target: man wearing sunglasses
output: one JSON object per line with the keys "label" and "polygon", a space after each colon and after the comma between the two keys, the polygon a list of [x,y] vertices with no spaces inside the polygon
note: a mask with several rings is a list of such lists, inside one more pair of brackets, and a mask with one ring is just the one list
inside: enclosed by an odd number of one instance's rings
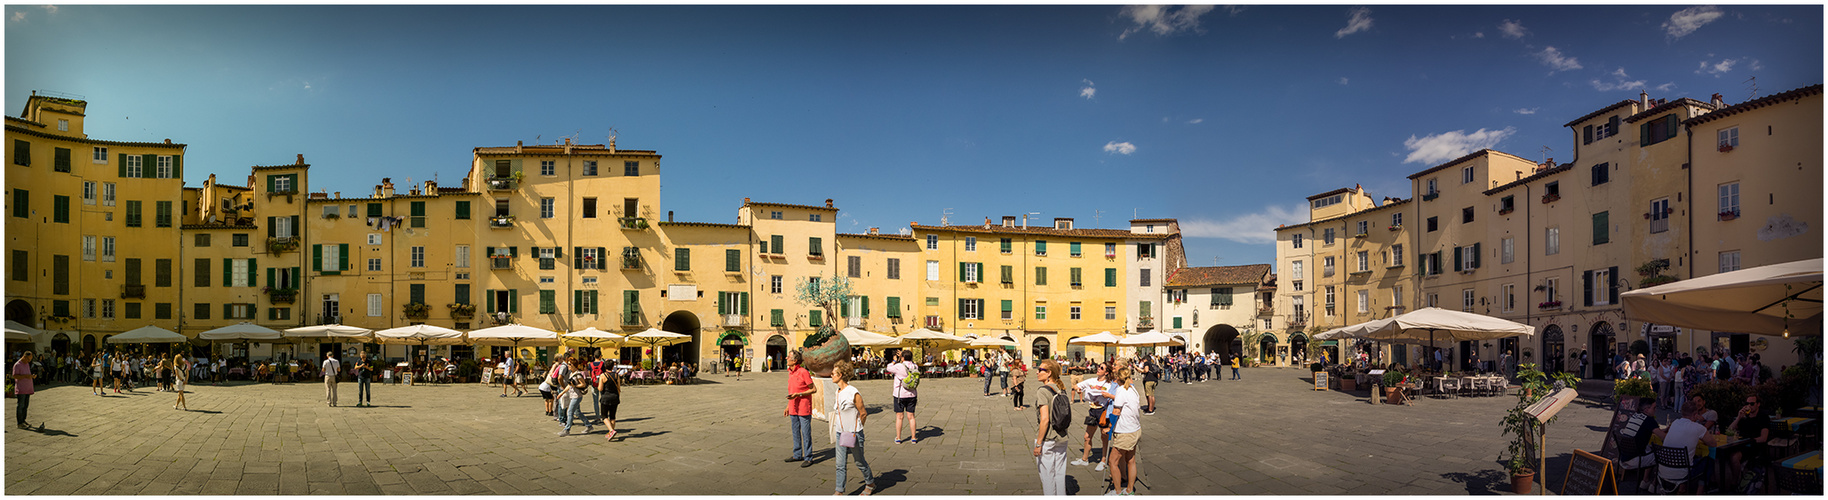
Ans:
{"label": "man wearing sunglasses", "polygon": [[1762,408],[1759,396],[1748,396],[1731,425],[1740,438],[1751,438],[1753,442],[1732,451],[1730,458],[1730,474],[1725,484],[1738,485],[1747,463],[1762,463],[1767,455],[1765,448],[1770,436],[1770,417]]}

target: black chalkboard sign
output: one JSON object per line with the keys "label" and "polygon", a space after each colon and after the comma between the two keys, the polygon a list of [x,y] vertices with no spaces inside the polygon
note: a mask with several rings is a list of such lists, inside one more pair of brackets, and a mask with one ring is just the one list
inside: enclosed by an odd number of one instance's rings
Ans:
{"label": "black chalkboard sign", "polygon": [[1605,434],[1599,454],[1601,457],[1612,460],[1619,460],[1618,444],[1620,433],[1628,422],[1631,415],[1639,412],[1638,398],[1634,397],[1623,397],[1618,402],[1607,433]]}
{"label": "black chalkboard sign", "polygon": [[1319,371],[1313,372],[1314,380],[1314,390],[1319,391],[1328,390],[1329,385],[1328,380],[1329,372]]}
{"label": "black chalkboard sign", "polygon": [[1557,495],[1593,495],[1604,494],[1606,486],[1610,486],[1614,496],[1619,493],[1613,473],[1613,461],[1576,448],[1571,459],[1564,483]]}

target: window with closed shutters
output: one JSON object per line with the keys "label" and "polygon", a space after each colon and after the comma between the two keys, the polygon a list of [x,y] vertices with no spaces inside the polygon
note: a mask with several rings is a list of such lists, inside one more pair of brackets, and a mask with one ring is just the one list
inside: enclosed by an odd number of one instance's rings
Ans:
{"label": "window with closed shutters", "polygon": [[854,278],[861,278],[861,256],[847,256],[847,277]]}
{"label": "window with closed shutters", "polygon": [[886,261],[886,275],[887,279],[898,280],[900,279],[900,258],[888,258]]}

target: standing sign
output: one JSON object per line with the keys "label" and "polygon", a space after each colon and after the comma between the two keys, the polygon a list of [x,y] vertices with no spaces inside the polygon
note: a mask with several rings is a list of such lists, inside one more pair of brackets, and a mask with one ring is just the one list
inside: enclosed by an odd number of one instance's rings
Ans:
{"label": "standing sign", "polygon": [[1318,391],[1323,391],[1328,389],[1328,379],[1329,373],[1324,371],[1313,372],[1314,385],[1313,390]]}
{"label": "standing sign", "polygon": [[1614,495],[1619,493],[1613,474],[1612,461],[1576,448],[1571,459],[1563,486],[1557,495],[1596,495],[1604,493],[1605,488],[1609,485]]}
{"label": "standing sign", "polygon": [[1619,400],[1608,430],[1604,437],[1601,449],[1598,455],[1610,460],[1617,460],[1619,456],[1617,440],[1619,436],[1631,415],[1639,411],[1638,399],[1634,397],[1626,397]]}

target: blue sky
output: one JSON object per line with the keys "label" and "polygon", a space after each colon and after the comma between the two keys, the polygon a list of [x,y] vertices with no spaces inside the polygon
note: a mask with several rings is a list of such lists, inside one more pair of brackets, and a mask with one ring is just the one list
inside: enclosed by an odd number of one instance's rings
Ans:
{"label": "blue sky", "polygon": [[839,232],[937,223],[947,209],[954,224],[1023,213],[1076,218],[1081,227],[1120,227],[1131,217],[1181,219],[1192,265],[1271,263],[1274,225],[1306,220],[1305,196],[1362,183],[1377,196],[1409,197],[1406,175],[1485,146],[1533,159],[1571,160],[1571,133],[1560,124],[1622,99],[1725,96],[1731,104],[1764,95],[1823,82],[1822,6],[1287,6],[1201,7],[455,6],[7,6],[5,24],[5,106],[16,114],[33,89],[82,95],[90,101],[87,131],[97,139],[187,142],[186,184],[197,185],[211,173],[238,184],[250,166],[288,163],[301,152],[313,166],[313,190],[365,193],[381,179],[456,182],[467,169],[471,148],[574,137],[581,143],[603,143],[613,126],[622,148],[658,150],[664,156],[662,204],[681,220],[732,222],[743,197],[806,205],[836,199]]}

